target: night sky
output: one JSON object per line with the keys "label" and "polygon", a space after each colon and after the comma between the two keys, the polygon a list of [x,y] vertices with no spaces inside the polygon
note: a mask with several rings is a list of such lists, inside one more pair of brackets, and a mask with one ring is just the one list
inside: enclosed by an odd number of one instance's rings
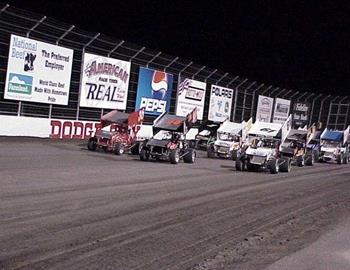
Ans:
{"label": "night sky", "polygon": [[341,95],[350,95],[350,4],[346,2],[326,1],[251,1],[249,5],[246,1],[211,1],[207,4],[202,1],[108,1],[17,1],[6,1],[16,7],[29,10],[61,20],[88,31],[102,33],[172,55],[181,57],[212,68],[217,68],[232,74],[284,88]]}

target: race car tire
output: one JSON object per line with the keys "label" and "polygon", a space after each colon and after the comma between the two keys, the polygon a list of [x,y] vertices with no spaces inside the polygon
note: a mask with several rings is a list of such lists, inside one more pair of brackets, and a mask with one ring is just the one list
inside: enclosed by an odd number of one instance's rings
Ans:
{"label": "race car tire", "polygon": [[237,171],[244,171],[245,164],[242,160],[238,159],[237,159],[235,163],[235,167]]}
{"label": "race car tire", "polygon": [[87,150],[94,151],[95,151],[97,147],[96,140],[95,140],[92,138],[90,138],[88,142],[87,148],[89,149]]}
{"label": "race car tire", "polygon": [[134,145],[130,148],[132,156],[133,155],[138,155],[140,152],[140,144],[142,143],[138,143]]}
{"label": "race car tire", "polygon": [[281,172],[285,172],[289,173],[291,170],[291,159],[288,157],[284,157],[280,159],[280,162],[279,169]]}
{"label": "race car tire", "polygon": [[190,148],[185,151],[188,152],[184,155],[183,160],[186,163],[194,163],[196,158],[196,151],[194,149]]}
{"label": "race car tire", "polygon": [[279,171],[279,166],[278,161],[277,159],[273,159],[268,161],[268,166],[267,166],[271,174],[277,174]]}
{"label": "race car tire", "polygon": [[296,165],[299,167],[303,167],[305,165],[305,161],[303,156],[300,156],[296,157]]}
{"label": "race car tire", "polygon": [[343,158],[341,154],[338,154],[336,158],[337,164],[341,165],[343,162]]}
{"label": "race car tire", "polygon": [[140,160],[143,161],[148,161],[150,156],[150,155],[149,151],[145,148],[142,148],[139,155],[140,156]]}
{"label": "race car tire", "polygon": [[176,148],[175,150],[171,150],[170,154],[169,155],[169,160],[171,164],[178,164],[178,163],[180,159],[179,152]]}
{"label": "race car tire", "polygon": [[314,162],[319,162],[319,157],[320,159],[319,155],[319,151],[318,150],[314,150],[313,152],[314,156]]}
{"label": "race car tire", "polygon": [[208,145],[207,148],[207,157],[210,158],[214,158],[215,156],[214,146],[212,145]]}
{"label": "race car tire", "polygon": [[313,166],[315,161],[314,159],[315,155],[312,153],[310,153],[306,155],[305,158],[305,165],[308,166]]}
{"label": "race car tire", "polygon": [[231,151],[231,155],[230,155],[232,160],[234,161],[237,160],[238,152],[237,150],[233,150]]}
{"label": "race car tire", "polygon": [[349,162],[349,155],[347,152],[344,156],[343,161],[344,164],[348,164]]}
{"label": "race car tire", "polygon": [[125,151],[124,147],[122,143],[118,142],[117,144],[116,142],[114,149],[114,153],[117,155],[123,155]]}

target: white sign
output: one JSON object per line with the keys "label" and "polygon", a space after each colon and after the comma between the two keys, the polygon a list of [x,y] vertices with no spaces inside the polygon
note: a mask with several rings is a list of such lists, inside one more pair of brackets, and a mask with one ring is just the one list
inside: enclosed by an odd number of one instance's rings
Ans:
{"label": "white sign", "polygon": [[256,121],[263,122],[271,122],[271,117],[273,106],[273,98],[268,97],[260,95],[259,95],[257,107],[256,117]]}
{"label": "white sign", "polygon": [[284,123],[287,119],[289,115],[290,105],[290,100],[289,100],[278,98],[275,99],[275,104],[273,118],[273,122],[276,123]]}
{"label": "white sign", "polygon": [[177,92],[176,115],[181,116],[187,116],[187,114],[191,113],[196,106],[197,108],[197,119],[202,121],[203,117],[204,106],[206,87],[206,83],[190,79],[184,78],[179,77],[178,89]]}
{"label": "white sign", "polygon": [[232,101],[234,91],[235,90],[215,85],[212,85],[211,88],[210,101],[208,117],[209,120],[217,122],[223,122],[226,120],[230,120]]}
{"label": "white sign", "polygon": [[131,63],[126,61],[85,53],[84,55],[82,80],[80,92],[80,106],[86,107],[113,109],[125,110],[126,109]]}
{"label": "white sign", "polygon": [[73,57],[73,50],[22,37],[21,36],[11,35],[9,54],[4,97],[6,99],[55,104],[63,105],[67,105],[68,101]]}

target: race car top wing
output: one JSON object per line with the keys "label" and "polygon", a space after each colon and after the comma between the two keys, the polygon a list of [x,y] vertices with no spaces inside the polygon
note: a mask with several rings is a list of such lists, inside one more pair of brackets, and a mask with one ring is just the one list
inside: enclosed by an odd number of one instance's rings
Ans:
{"label": "race car top wing", "polygon": [[102,116],[100,121],[101,121],[102,128],[109,125],[114,123],[121,124],[126,124],[128,120],[129,114],[127,113],[121,112],[117,110],[113,110],[108,113]]}

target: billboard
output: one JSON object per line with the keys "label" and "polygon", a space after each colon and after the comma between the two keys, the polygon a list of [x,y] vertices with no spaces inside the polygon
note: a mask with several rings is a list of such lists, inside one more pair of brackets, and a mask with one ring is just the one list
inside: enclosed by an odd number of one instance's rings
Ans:
{"label": "billboard", "polygon": [[178,87],[177,94],[176,111],[176,115],[181,116],[186,116],[193,111],[194,108],[197,107],[197,114],[198,120],[202,120],[203,118],[204,105],[206,88],[206,83],[190,79],[184,78],[179,77]]}
{"label": "billboard", "polygon": [[85,53],[83,61],[83,69],[82,80],[80,88],[80,106],[85,107],[125,110],[126,109],[131,63],[126,61]]}
{"label": "billboard", "polygon": [[289,115],[290,105],[290,100],[289,100],[278,98],[275,99],[275,104],[273,118],[273,122],[276,123],[284,123],[287,119]]}
{"label": "billboard", "polygon": [[5,87],[4,92],[4,98],[6,99],[54,104],[67,105],[68,101],[73,58],[73,50],[23,37],[15,35],[11,35]]}
{"label": "billboard", "polygon": [[310,107],[311,109],[310,103],[306,102],[295,102],[293,106],[292,119],[293,117],[293,127],[295,128],[304,127],[309,124],[309,119]]}
{"label": "billboard", "polygon": [[260,95],[259,95],[257,107],[256,117],[256,121],[265,122],[271,122],[271,118],[273,106],[273,98],[268,97]]}
{"label": "billboard", "polygon": [[140,108],[145,108],[145,114],[152,115],[159,115],[164,112],[169,112],[170,106],[170,101],[172,89],[173,79],[173,75],[164,72],[146,68],[140,67],[138,82],[135,110],[137,110]]}
{"label": "billboard", "polygon": [[226,120],[230,120],[232,101],[234,91],[235,90],[215,85],[211,85],[210,100],[208,118],[209,120],[217,122],[222,122]]}

